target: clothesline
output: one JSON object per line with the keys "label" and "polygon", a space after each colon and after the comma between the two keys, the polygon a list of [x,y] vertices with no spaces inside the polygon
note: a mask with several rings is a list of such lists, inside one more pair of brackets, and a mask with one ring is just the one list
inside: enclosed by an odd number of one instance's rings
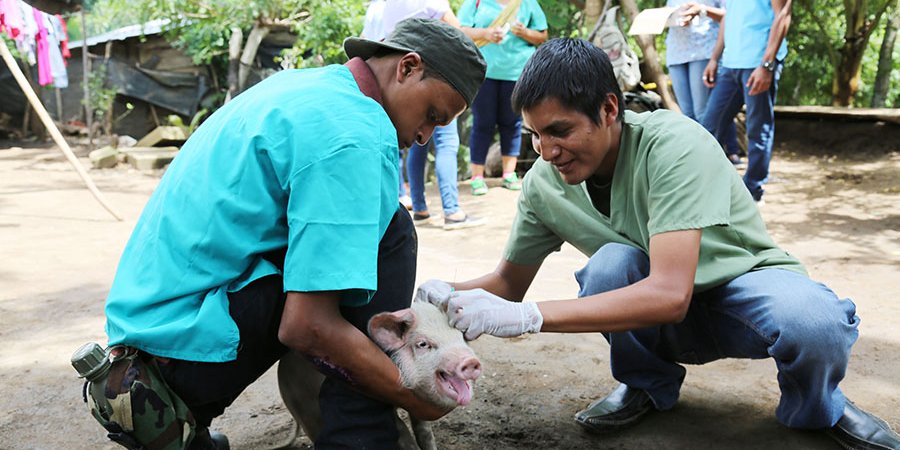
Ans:
{"label": "clothesline", "polygon": [[0,0],[0,33],[5,32],[15,43],[17,49],[27,64],[38,66],[38,81],[41,86],[68,87],[68,79],[65,60],[71,57],[68,45],[68,35],[66,21],[59,15],[51,15],[35,8],[20,0]]}

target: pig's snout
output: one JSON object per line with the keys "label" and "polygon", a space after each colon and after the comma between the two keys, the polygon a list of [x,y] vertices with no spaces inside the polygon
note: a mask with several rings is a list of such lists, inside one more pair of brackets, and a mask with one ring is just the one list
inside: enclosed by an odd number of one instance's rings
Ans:
{"label": "pig's snout", "polygon": [[477,357],[472,356],[463,360],[456,369],[457,375],[466,380],[476,380],[481,374],[481,365]]}

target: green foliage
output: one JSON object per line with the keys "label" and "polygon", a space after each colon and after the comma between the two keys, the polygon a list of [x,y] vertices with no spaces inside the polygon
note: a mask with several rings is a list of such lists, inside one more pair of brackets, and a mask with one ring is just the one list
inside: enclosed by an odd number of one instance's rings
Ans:
{"label": "green foliage", "polygon": [[540,4],[545,13],[548,24],[548,32],[551,37],[575,37],[591,32],[582,32],[580,28],[594,25],[582,24],[583,20],[582,10],[576,5],[568,0],[541,0]]}
{"label": "green foliage", "polygon": [[88,84],[89,94],[88,99],[89,105],[93,113],[94,119],[101,122],[107,120],[108,116],[112,109],[116,94],[116,89],[106,87],[107,70],[106,66],[101,64],[95,64],[88,77]]}
{"label": "green foliage", "polygon": [[360,0],[339,0],[323,1],[309,0],[304,2],[304,9],[309,12],[309,20],[295,25],[293,31],[297,33],[298,38],[293,49],[285,54],[285,58],[296,67],[318,66],[345,62],[346,58],[341,45],[344,39],[349,36],[358,36],[362,29],[367,4]]}
{"label": "green foliage", "polygon": [[[831,105],[832,78],[836,61],[832,61],[832,52],[839,46],[840,38],[837,34],[843,29],[843,10],[837,7],[817,8],[817,18],[812,17],[806,9],[797,3],[792,9],[792,20],[787,39],[789,52],[785,62],[785,67],[779,85],[777,104]],[[834,35],[823,34],[822,27],[835,31]],[[817,24],[816,20],[822,20],[821,26]],[[827,2],[832,0],[821,0]]]}
{"label": "green foliage", "polygon": [[[830,105],[832,101],[832,81],[838,56],[836,52],[842,46],[846,27],[845,6],[853,3],[836,0],[802,0],[793,4],[791,28],[787,37],[789,51],[782,78],[779,84],[778,104]],[[879,50],[883,37],[886,14],[876,26],[868,43],[863,59],[859,89],[854,99],[854,105],[864,107],[870,104],[875,75],[877,68]],[[890,107],[900,96],[900,84],[891,83],[886,104]],[[892,79],[897,79],[897,72],[900,67],[900,56],[896,47],[894,53]],[[875,20],[874,10],[884,2],[869,2],[868,20]]]}
{"label": "green foliage", "polygon": [[[285,66],[305,67],[344,62],[345,58],[341,46],[344,37],[359,35],[368,1],[362,0],[88,0],[88,34],[95,35],[120,27],[159,18],[169,18],[172,24],[167,36],[174,45],[182,49],[200,65],[210,65],[224,81],[227,68],[227,49],[232,26],[240,28],[246,37],[256,21],[287,19],[297,36],[296,44],[282,55]],[[778,104],[830,104],[832,76],[836,62],[831,55],[842,43],[845,24],[844,9],[846,2],[838,0],[799,0],[794,3],[792,25],[788,36],[789,53],[779,88]],[[586,36],[593,24],[584,24],[579,0],[539,0],[547,16],[550,36]],[[860,88],[855,101],[858,106],[868,105],[871,97],[879,50],[884,32],[884,17],[870,40],[864,57]],[[888,106],[900,106],[900,44],[895,50],[891,89],[888,95]],[[79,15],[69,17],[69,32],[74,41],[81,28]],[[637,0],[640,9],[664,6],[667,0]],[[661,56],[665,54],[663,34],[657,38],[657,47]],[[457,11],[464,0],[450,0],[451,7]],[[814,8],[815,16],[802,6],[804,2]],[[632,42],[633,49],[639,51],[636,43]],[[883,3],[873,0],[872,5]]]}

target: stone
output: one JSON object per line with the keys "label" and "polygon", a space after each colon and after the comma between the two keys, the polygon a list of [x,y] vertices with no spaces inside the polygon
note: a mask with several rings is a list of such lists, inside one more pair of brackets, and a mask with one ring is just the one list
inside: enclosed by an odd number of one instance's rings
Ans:
{"label": "stone", "polygon": [[171,162],[180,150],[176,147],[132,147],[122,151],[126,156],[126,162],[137,170],[151,170],[163,168]]}
{"label": "stone", "polygon": [[118,163],[118,151],[112,147],[107,146],[91,151],[88,156],[91,162],[93,168],[97,169],[110,168],[115,167]]}

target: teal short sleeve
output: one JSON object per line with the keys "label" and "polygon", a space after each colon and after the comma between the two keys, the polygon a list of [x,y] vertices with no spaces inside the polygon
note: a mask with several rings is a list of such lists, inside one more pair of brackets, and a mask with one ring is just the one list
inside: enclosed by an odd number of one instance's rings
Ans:
{"label": "teal short sleeve", "polygon": [[458,12],[457,17],[460,22],[461,26],[470,27],[475,27],[475,16],[476,8],[475,10],[476,0],[465,0],[461,6]]}
{"label": "teal short sleeve", "polygon": [[299,292],[360,289],[374,292],[377,286],[377,251],[382,232],[380,222],[382,210],[383,156],[379,153],[351,146],[334,152],[302,168],[291,176],[289,199],[287,207],[288,247],[284,269],[284,290]]}
{"label": "teal short sleeve", "polygon": [[539,31],[547,30],[548,26],[545,13],[544,12],[536,0],[526,0],[528,5],[529,13],[528,21],[524,22],[527,28]]}

